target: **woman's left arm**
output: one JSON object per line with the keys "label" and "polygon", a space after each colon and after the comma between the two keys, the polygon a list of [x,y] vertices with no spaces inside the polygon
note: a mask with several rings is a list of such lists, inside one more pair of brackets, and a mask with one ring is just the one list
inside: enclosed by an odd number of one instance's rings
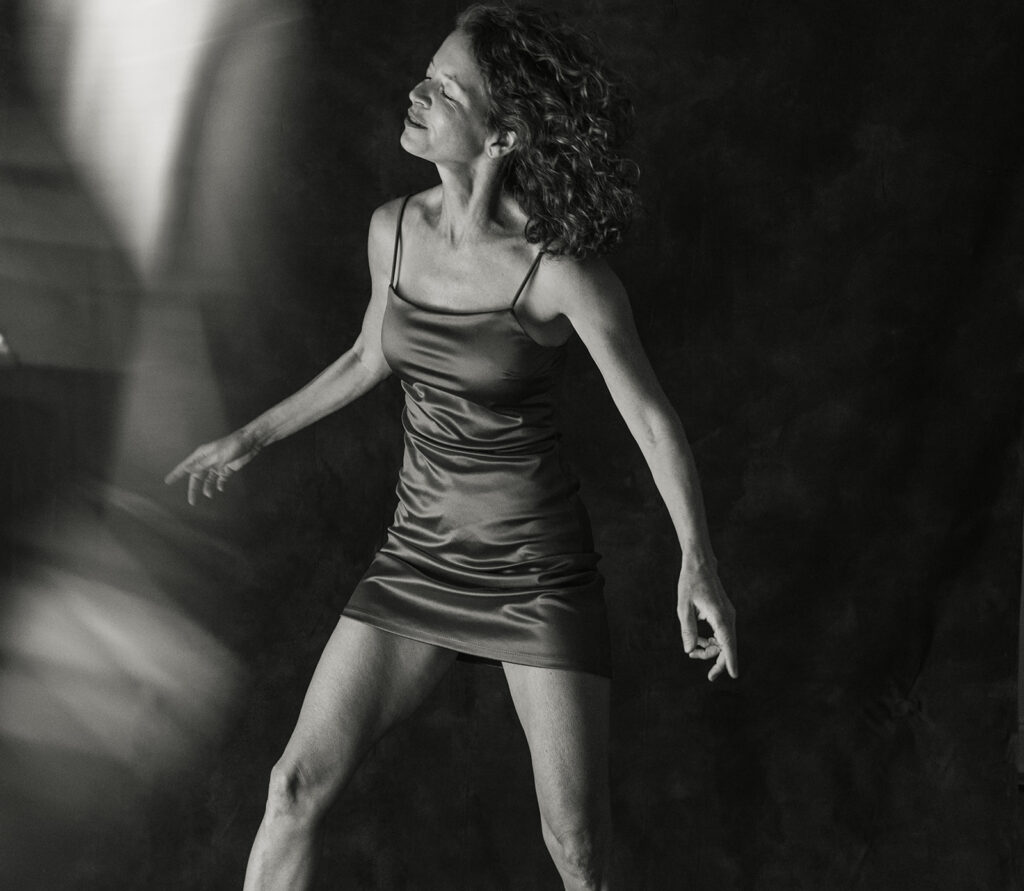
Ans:
{"label": "woman's left arm", "polygon": [[[681,421],[661,388],[640,341],[626,291],[617,276],[603,260],[593,259],[580,262],[562,261],[549,264],[545,291],[556,299],[561,313],[567,316],[598,367],[618,409],[641,450],[673,522],[681,550],[681,568],[677,592],[677,612],[685,652],[695,658],[716,660],[707,677],[712,681],[726,670],[734,678],[739,675],[735,627],[735,610],[721,584],[709,536],[696,468]],[[712,638],[699,637],[697,619],[703,619],[712,627]]]}

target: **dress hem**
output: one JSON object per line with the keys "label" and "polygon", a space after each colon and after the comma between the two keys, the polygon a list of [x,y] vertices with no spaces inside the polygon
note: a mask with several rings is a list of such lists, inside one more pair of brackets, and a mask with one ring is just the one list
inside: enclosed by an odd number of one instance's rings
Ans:
{"label": "dress hem", "polygon": [[584,664],[559,658],[480,646],[430,633],[418,628],[414,629],[389,621],[355,607],[345,607],[342,611],[343,615],[390,633],[420,642],[449,649],[457,653],[503,662],[560,670],[579,671],[612,679],[611,668],[601,669]]}

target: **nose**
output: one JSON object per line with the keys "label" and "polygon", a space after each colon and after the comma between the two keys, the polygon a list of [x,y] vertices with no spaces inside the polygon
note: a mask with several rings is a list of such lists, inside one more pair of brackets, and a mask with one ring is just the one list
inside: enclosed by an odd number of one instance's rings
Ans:
{"label": "nose", "polygon": [[424,80],[414,86],[409,93],[409,98],[412,103],[421,105],[425,107],[429,107],[430,101],[429,94],[426,88],[428,81]]}

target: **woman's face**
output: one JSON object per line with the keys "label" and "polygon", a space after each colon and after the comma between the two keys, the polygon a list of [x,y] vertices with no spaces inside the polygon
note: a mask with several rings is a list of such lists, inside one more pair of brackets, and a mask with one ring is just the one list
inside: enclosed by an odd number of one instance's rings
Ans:
{"label": "woman's face", "polygon": [[485,154],[488,139],[494,135],[485,125],[488,102],[486,86],[472,53],[469,37],[459,31],[454,31],[446,39],[429,63],[425,78],[409,92],[410,104],[401,138],[401,145],[412,154],[440,164],[472,162]]}

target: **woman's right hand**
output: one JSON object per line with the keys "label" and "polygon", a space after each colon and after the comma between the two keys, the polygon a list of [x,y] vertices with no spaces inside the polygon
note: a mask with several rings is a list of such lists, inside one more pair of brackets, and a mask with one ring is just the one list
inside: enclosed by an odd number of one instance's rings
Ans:
{"label": "woman's right hand", "polygon": [[194,506],[200,488],[206,497],[211,498],[215,489],[221,492],[231,474],[243,467],[257,455],[261,446],[252,436],[236,431],[226,436],[198,447],[166,476],[164,482],[169,485],[188,475],[188,503]]}

